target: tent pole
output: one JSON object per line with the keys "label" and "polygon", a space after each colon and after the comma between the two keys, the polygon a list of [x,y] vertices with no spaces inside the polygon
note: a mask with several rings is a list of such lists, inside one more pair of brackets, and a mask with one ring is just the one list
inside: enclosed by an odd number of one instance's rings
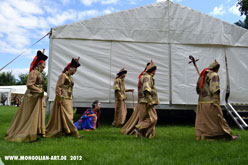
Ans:
{"label": "tent pole", "polygon": [[171,57],[172,59],[171,54],[171,43],[169,43],[169,104],[172,105],[172,60]]}
{"label": "tent pole", "polygon": [[111,101],[111,96],[112,82],[112,75],[111,77],[112,71],[112,51],[113,41],[111,41],[111,43],[110,47],[111,45],[110,50],[110,58],[109,56],[110,62],[110,75],[109,80],[110,78],[109,91],[109,104]]}
{"label": "tent pole", "polygon": [[169,48],[168,46],[169,52],[169,103],[171,107],[172,103],[172,62],[171,51],[171,47],[170,32],[170,2],[169,0],[167,1],[168,5],[168,27],[169,31],[168,36],[168,44]]}
{"label": "tent pole", "polygon": [[230,95],[230,84],[229,73],[227,59],[226,51],[226,47],[224,45],[224,52],[225,60],[226,74],[226,92],[225,99],[226,103],[228,103],[228,99]]}

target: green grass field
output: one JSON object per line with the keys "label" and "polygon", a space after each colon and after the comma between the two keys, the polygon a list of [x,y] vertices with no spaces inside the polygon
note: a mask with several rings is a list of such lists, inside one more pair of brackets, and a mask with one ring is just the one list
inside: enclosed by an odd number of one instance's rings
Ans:
{"label": "green grass field", "polygon": [[[223,140],[217,141],[194,141],[194,127],[185,125],[186,126],[169,125],[171,126],[157,125],[156,130],[156,137],[153,139],[139,139],[134,136],[123,135],[119,133],[120,128],[114,128],[109,125],[101,125],[98,130],[89,132],[85,131],[80,131],[80,134],[84,134],[84,139],[77,139],[73,137],[51,138],[40,139],[36,142],[28,143],[20,143],[6,142],[3,138],[17,109],[16,107],[4,107],[0,106],[0,155],[1,159],[4,164],[129,164],[137,164],[141,165],[146,164],[161,164],[165,165],[170,164],[193,164],[200,165],[204,164],[215,165],[237,165],[248,164],[248,160],[246,152],[248,151],[248,132],[235,129],[233,131],[240,134],[241,138],[237,141],[228,142]],[[52,160],[48,161],[44,160],[5,160],[5,156],[66,156],[67,160]],[[69,160],[74,158],[79,159],[83,160]]]}

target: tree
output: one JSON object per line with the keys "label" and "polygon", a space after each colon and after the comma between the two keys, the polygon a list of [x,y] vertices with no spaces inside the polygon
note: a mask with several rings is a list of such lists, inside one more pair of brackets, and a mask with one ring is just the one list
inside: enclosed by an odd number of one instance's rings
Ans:
{"label": "tree", "polygon": [[26,85],[28,74],[28,73],[24,74],[20,74],[19,77],[20,80],[17,82],[17,85]]}
{"label": "tree", "polygon": [[245,28],[245,23],[243,21],[239,20],[240,21],[233,23],[236,24],[238,26]]}
{"label": "tree", "polygon": [[237,6],[239,6],[239,11],[241,12],[241,16],[244,15],[247,17],[248,11],[248,0],[238,0]]}
{"label": "tree", "polygon": [[[19,77],[20,80],[16,80],[13,74],[11,73],[13,72],[3,72],[1,73],[0,74],[0,86],[15,85],[26,85],[28,76],[28,73],[24,74],[20,74]],[[46,72],[42,72],[42,75],[44,79],[44,91],[48,92],[47,91],[48,75],[47,76]]]}
{"label": "tree", "polygon": [[13,85],[17,84],[16,83],[15,77],[14,76],[11,71],[9,72],[4,72],[0,73],[0,86]]}
{"label": "tree", "polygon": [[245,17],[246,17],[244,21],[239,20],[238,22],[235,22],[235,24],[244,28],[248,29],[248,0],[238,0],[237,7],[239,7],[239,10],[241,14],[242,15],[240,16],[245,15]]}

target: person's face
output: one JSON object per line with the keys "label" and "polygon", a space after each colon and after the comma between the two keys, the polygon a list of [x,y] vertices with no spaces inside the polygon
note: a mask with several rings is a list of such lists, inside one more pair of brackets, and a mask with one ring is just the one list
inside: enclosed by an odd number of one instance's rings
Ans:
{"label": "person's face", "polygon": [[74,75],[76,73],[77,69],[78,68],[71,68],[69,69],[70,75]]}
{"label": "person's face", "polygon": [[218,73],[220,66],[219,64],[215,69],[214,71],[217,73]]}
{"label": "person's face", "polygon": [[122,74],[122,78],[125,78],[126,76],[126,74]]}
{"label": "person's face", "polygon": [[38,66],[40,71],[43,72],[44,68],[45,70],[46,64],[45,62],[42,63],[40,63],[39,66]]}
{"label": "person's face", "polygon": [[101,107],[101,103],[99,101],[98,104],[97,104],[95,109],[98,111],[99,111]]}
{"label": "person's face", "polygon": [[152,74],[155,75],[156,71],[155,69],[154,71],[153,69]]}

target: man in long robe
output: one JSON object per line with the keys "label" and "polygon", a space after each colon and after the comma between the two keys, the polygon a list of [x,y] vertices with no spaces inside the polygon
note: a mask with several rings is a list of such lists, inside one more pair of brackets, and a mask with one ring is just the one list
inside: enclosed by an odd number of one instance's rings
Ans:
{"label": "man in long robe", "polygon": [[137,125],[134,127],[136,127],[135,131],[139,138],[140,137],[144,137],[151,138],[155,137],[155,128],[157,121],[158,117],[157,116],[156,110],[153,106],[160,104],[157,94],[154,77],[157,68],[155,64],[154,64],[152,60],[151,62],[148,66],[146,72],[141,76],[140,83],[140,87],[141,89],[138,94],[140,99],[139,98],[139,103],[137,107],[138,110],[139,108],[139,121]]}
{"label": "man in long robe", "polygon": [[123,68],[117,74],[117,76],[114,81],[115,99],[115,108],[114,119],[112,125],[116,127],[121,127],[125,123],[127,112],[126,103],[125,101],[127,97],[126,94],[126,92],[134,91],[135,90],[131,89],[126,90],[125,87],[124,80],[126,76],[127,72],[128,71]]}
{"label": "man in long robe", "polygon": [[239,137],[237,136],[233,136],[232,132],[228,124],[224,118],[223,115],[222,110],[220,106],[220,91],[218,71],[220,66],[216,60],[210,64],[208,68],[206,68],[202,71],[198,80],[197,83],[196,91],[199,96],[197,109],[196,116],[195,126],[196,136],[196,140],[215,139],[225,138],[226,139],[235,140]]}
{"label": "man in long robe", "polygon": [[135,127],[136,124],[137,126],[139,119],[139,110],[140,104],[139,106],[140,102],[139,104],[140,99],[141,99],[139,94],[141,94],[141,89],[142,91],[140,84],[140,80],[143,75],[146,71],[148,66],[150,63],[147,63],[146,67],[145,67],[144,71],[141,72],[138,78],[139,78],[138,85],[138,103],[137,103],[135,108],[131,116],[127,122],[125,124],[120,131],[122,134],[131,135],[135,133],[134,131]]}

